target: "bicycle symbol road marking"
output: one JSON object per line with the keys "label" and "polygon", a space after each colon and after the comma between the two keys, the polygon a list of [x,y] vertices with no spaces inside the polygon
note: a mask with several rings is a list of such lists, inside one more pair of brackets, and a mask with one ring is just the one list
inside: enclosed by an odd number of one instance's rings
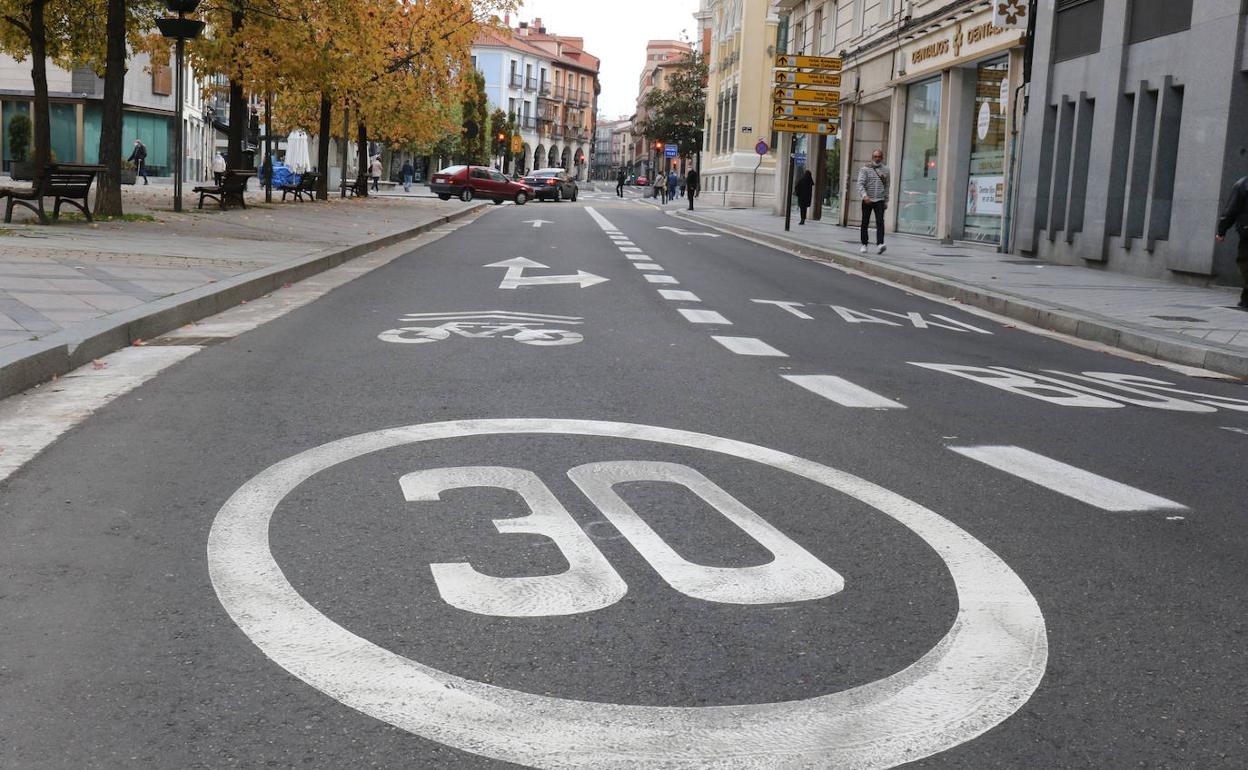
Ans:
{"label": "bicycle symbol road marking", "polygon": [[452,335],[470,339],[494,338],[507,339],[532,346],[559,346],[576,344],[583,341],[583,334],[554,326],[582,325],[584,320],[578,317],[544,315],[505,311],[470,311],[458,313],[407,314],[399,321],[413,325],[387,330],[377,336],[384,342],[402,344],[423,344],[449,339]]}

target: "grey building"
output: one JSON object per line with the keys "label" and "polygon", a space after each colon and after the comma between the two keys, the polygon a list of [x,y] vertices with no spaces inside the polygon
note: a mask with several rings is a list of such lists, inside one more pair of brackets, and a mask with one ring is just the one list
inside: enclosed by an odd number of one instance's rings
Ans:
{"label": "grey building", "polygon": [[1233,238],[1221,246],[1213,240],[1219,204],[1232,182],[1248,173],[1248,53],[1245,49],[1245,0],[1040,0],[1036,21],[1034,56],[1013,245],[1017,251],[1062,264],[1092,265],[1131,274],[1173,278],[1194,283],[1238,284]]}

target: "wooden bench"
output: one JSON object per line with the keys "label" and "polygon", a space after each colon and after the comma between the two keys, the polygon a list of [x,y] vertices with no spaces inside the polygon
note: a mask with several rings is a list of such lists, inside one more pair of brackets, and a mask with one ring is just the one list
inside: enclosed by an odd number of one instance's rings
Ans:
{"label": "wooden bench", "polygon": [[351,197],[360,195],[361,191],[361,185],[358,179],[340,181],[340,189],[344,191],[346,197]]}
{"label": "wooden bench", "polygon": [[104,167],[62,164],[48,166],[41,177],[36,179],[30,187],[0,187],[0,196],[6,197],[5,222],[10,224],[14,207],[20,205],[37,214],[42,225],[49,223],[43,201],[45,197],[54,197],[53,220],[59,219],[61,205],[67,203],[82,211],[88,222],[93,222],[89,201],[89,193],[96,176]]}
{"label": "wooden bench", "polygon": [[296,201],[303,201],[306,194],[308,200],[315,200],[320,174],[317,172],[307,172],[302,174],[298,183],[294,184],[281,185],[277,188],[282,191],[282,197],[283,203],[286,199],[288,194],[293,194]]}
{"label": "wooden bench", "polygon": [[212,186],[201,186],[193,188],[192,192],[200,195],[198,208],[202,209],[205,198],[210,198],[218,202],[222,210],[226,210],[230,201],[236,201],[241,208],[246,208],[244,196],[248,180],[255,175],[255,171],[234,169],[226,171],[222,176],[220,183]]}

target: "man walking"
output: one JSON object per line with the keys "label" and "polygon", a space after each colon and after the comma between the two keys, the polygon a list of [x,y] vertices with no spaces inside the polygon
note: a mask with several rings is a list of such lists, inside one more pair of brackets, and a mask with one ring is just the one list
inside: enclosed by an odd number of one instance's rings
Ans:
{"label": "man walking", "polygon": [[146,163],[147,151],[145,146],[140,140],[136,138],[133,150],[127,161],[133,163],[136,168],[136,174],[142,176],[144,180],[144,184],[148,185],[148,179],[146,171]]}
{"label": "man walking", "polygon": [[1238,307],[1248,309],[1248,176],[1240,179],[1232,186],[1230,194],[1217,225],[1217,242],[1223,242],[1228,231],[1234,226],[1238,234],[1238,244],[1237,263],[1243,283],[1240,299]]}
{"label": "man walking", "polygon": [[696,169],[692,169],[687,173],[685,191],[688,198],[688,208],[690,211],[694,210],[694,199],[698,194],[700,186],[700,177],[699,173]]}
{"label": "man walking", "polygon": [[679,182],[678,176],[674,168],[669,173],[667,177],[667,183],[668,187],[667,192],[667,200],[668,202],[676,200]]}
{"label": "man walking", "polygon": [[413,164],[410,159],[405,159],[400,172],[402,178],[405,193],[410,193],[415,173]]}
{"label": "man walking", "polygon": [[623,198],[625,185],[627,181],[627,173],[622,169],[618,172],[617,181],[617,188],[616,186],[617,197]]}
{"label": "man walking", "polygon": [[884,216],[889,196],[889,185],[890,173],[888,167],[883,164],[884,156],[882,149],[873,150],[871,162],[860,169],[857,178],[857,190],[860,196],[862,208],[860,253],[867,253],[869,242],[868,238],[870,217],[874,213],[876,220],[876,245],[878,254],[883,254],[886,249],[884,242]]}

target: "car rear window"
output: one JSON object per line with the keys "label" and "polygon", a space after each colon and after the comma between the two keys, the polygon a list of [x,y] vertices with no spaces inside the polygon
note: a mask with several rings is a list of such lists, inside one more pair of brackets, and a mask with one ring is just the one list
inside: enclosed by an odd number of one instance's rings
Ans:
{"label": "car rear window", "polygon": [[436,173],[452,176],[459,173],[467,167],[463,165],[453,165],[442,169]]}
{"label": "car rear window", "polygon": [[538,171],[530,174],[531,177],[538,178],[545,178],[552,177],[556,176],[556,172],[542,171]]}

